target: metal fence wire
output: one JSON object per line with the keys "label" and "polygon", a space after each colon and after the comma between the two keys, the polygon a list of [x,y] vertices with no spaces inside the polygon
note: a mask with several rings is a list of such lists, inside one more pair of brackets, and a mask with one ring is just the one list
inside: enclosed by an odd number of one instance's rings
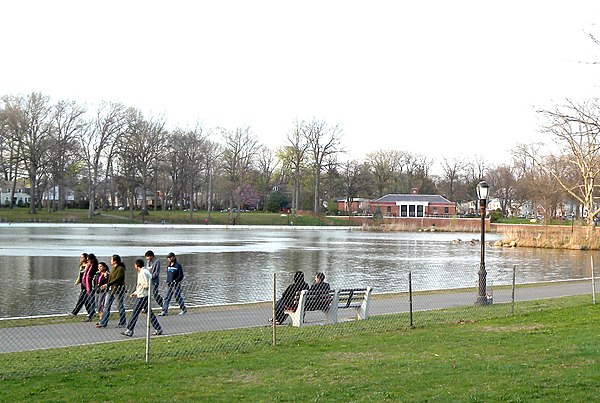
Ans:
{"label": "metal fence wire", "polygon": [[[167,316],[158,316],[162,311],[152,296],[149,298],[151,310],[159,323],[162,334],[156,335],[147,313],[141,311],[131,336],[121,334],[128,329],[120,326],[117,298],[113,303],[106,327],[96,327],[100,317],[95,310],[91,321],[85,321],[88,316],[84,306],[76,317],[69,314],[72,307],[65,307],[65,315],[37,315],[42,306],[54,301],[41,301],[29,307],[30,316],[18,318],[3,318],[0,322],[0,355],[5,363],[0,371],[0,379],[42,372],[50,372],[58,369],[41,362],[31,366],[31,358],[43,350],[48,358],[55,356],[61,367],[70,365],[79,370],[86,367],[113,366],[132,361],[159,362],[164,359],[179,359],[206,354],[238,352],[257,347],[270,348],[342,335],[349,338],[355,333],[365,331],[408,331],[412,328],[437,323],[458,323],[487,318],[519,314],[519,309],[515,302],[550,298],[559,296],[589,294],[590,302],[595,301],[593,277],[575,280],[532,284],[521,283],[486,285],[490,304],[476,304],[478,289],[476,268],[466,268],[464,277],[458,281],[454,277],[451,288],[445,288],[449,271],[446,266],[430,266],[416,276],[410,271],[400,273],[402,287],[392,292],[379,293],[375,287],[369,297],[368,317],[364,320],[357,317],[357,308],[338,309],[334,324],[324,311],[307,309],[303,316],[302,327],[292,326],[289,316],[281,326],[271,322],[280,290],[285,284],[278,284],[279,278],[274,274],[255,288],[256,295],[273,295],[273,300],[259,300],[238,304],[186,306],[184,311],[173,297]],[[184,280],[181,285],[182,298],[204,292],[202,282]],[[131,325],[137,300],[129,298],[130,289],[125,289],[124,294],[127,324]],[[331,284],[332,289],[337,290],[369,287],[370,283]],[[512,279],[518,279],[518,269],[512,268],[515,274]],[[496,267],[487,269],[491,278]],[[435,288],[423,286],[437,283]],[[344,298],[341,290],[338,298]]]}

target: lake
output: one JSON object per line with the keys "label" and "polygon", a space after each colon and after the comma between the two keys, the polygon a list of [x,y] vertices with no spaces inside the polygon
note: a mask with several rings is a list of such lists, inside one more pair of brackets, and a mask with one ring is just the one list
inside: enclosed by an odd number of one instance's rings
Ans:
{"label": "lake", "polygon": [[[78,257],[83,252],[93,253],[102,261],[108,262],[111,254],[120,254],[127,267],[127,285],[135,285],[134,261],[151,248],[162,262],[161,285],[164,289],[166,254],[175,252],[185,271],[184,295],[189,305],[239,303],[269,300],[273,296],[272,283],[273,272],[277,275],[277,296],[281,293],[298,269],[305,273],[307,282],[311,283],[315,272],[324,272],[329,283],[335,288],[371,285],[376,293],[406,291],[408,272],[412,272],[414,290],[453,288],[476,285],[480,253],[479,234],[431,232],[368,232],[356,227],[300,227],[186,226],[158,225],[0,224],[0,318],[65,313],[71,311],[79,292],[79,286],[72,285],[78,270]],[[518,283],[584,278],[590,276],[590,256],[600,260],[598,251],[582,251],[512,248],[496,248],[488,246],[486,250],[486,265],[489,280],[495,285],[510,284],[513,266],[517,266]],[[486,234],[486,242],[499,239],[499,234]]]}

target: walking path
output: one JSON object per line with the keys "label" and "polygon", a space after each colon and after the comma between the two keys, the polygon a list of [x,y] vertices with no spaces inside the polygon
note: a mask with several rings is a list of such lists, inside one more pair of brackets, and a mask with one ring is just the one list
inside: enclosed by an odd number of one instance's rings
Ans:
{"label": "walking path", "polygon": [[[69,323],[0,328],[0,353],[56,348],[118,341],[131,339],[119,333],[125,329],[115,328],[118,316],[116,312],[111,314],[111,320],[107,328],[98,329],[92,323]],[[173,315],[158,318],[166,335],[152,337],[165,337],[174,335],[219,330],[268,326],[268,320],[272,315],[272,303],[260,303],[230,306],[190,308],[187,315],[177,315],[178,309],[172,308]],[[590,281],[558,282],[541,285],[516,287],[515,301],[523,301],[584,294],[591,294],[592,289]],[[474,291],[458,291],[454,292],[435,292],[423,294],[414,294],[413,299],[413,307],[415,311],[474,305],[475,299]],[[404,294],[385,297],[376,297],[371,302],[370,315],[378,315],[409,312],[408,296]],[[511,303],[512,289],[494,289],[493,303]],[[145,337],[146,316],[142,315],[138,321],[134,338]],[[339,310],[339,321],[348,320],[352,314],[351,309]],[[307,320],[314,325],[316,319],[322,319],[323,315],[317,312],[307,314]]]}

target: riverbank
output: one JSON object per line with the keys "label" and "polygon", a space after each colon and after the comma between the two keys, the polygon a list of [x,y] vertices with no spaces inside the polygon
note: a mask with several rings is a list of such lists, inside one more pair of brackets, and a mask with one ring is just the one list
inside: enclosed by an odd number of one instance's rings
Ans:
{"label": "riverbank", "polygon": [[492,230],[502,235],[501,245],[505,246],[558,249],[581,250],[600,250],[600,232],[597,227],[590,233],[587,226],[579,226],[533,225],[493,224]]}
{"label": "riverbank", "polygon": [[343,217],[327,217],[323,215],[315,215],[309,212],[302,212],[298,214],[269,213],[253,211],[236,212],[230,219],[229,212],[213,212],[209,215],[207,211],[196,211],[150,210],[146,216],[138,210],[132,212],[116,210],[103,211],[99,210],[90,218],[86,209],[70,209],[59,211],[38,210],[36,214],[30,214],[28,208],[0,208],[0,223],[43,223],[66,224],[156,224],[189,225],[226,225],[231,226],[240,225],[321,226],[361,226],[361,224],[352,220],[348,220]]}

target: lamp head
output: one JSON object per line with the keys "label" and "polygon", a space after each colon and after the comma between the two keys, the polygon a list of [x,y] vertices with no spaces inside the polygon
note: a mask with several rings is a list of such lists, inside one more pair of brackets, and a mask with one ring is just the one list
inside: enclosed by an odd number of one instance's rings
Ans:
{"label": "lamp head", "polygon": [[489,186],[486,181],[481,181],[477,186],[477,191],[478,199],[481,200],[487,200],[489,192]]}

